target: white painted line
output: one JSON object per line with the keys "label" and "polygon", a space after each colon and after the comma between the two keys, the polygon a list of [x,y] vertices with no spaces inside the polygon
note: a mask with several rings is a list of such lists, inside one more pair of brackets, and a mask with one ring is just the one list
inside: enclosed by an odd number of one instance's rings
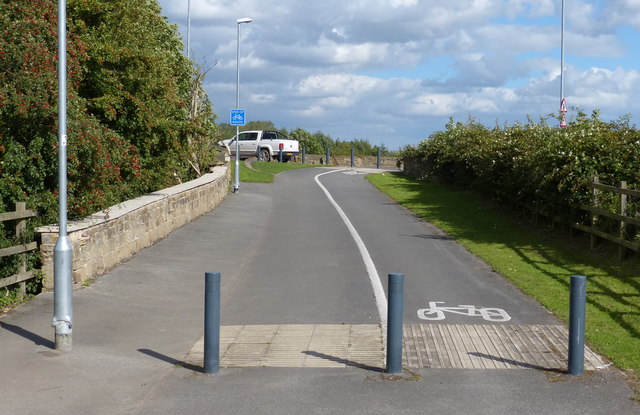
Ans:
{"label": "white painted line", "polygon": [[381,324],[386,327],[387,321],[387,299],[379,276],[374,263],[364,243],[347,216],[326,188],[322,184],[319,180],[320,176],[337,172],[343,172],[346,170],[335,170],[319,174],[314,178],[316,182],[326,195],[329,200],[337,211],[347,227],[359,250],[366,268],[373,291],[378,311]]}

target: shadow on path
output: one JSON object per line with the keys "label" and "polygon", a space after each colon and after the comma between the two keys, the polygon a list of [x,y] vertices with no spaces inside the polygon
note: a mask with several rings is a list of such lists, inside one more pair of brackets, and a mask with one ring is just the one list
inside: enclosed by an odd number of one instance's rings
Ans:
{"label": "shadow on path", "polygon": [[54,342],[39,335],[24,329],[18,326],[10,324],[0,321],[0,326],[4,329],[28,340],[33,342],[34,344],[52,349],[56,348]]}

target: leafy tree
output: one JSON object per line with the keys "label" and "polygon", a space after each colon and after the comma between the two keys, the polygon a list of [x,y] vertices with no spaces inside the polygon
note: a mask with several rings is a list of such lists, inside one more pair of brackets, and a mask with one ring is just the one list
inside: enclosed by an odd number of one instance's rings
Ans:
{"label": "leafy tree", "polygon": [[88,58],[82,61],[84,75],[78,91],[80,96],[87,100],[89,111],[97,117],[102,124],[126,138],[138,149],[145,183],[144,190],[149,191],[172,183],[172,176],[188,178],[201,173],[202,167],[190,146],[195,144],[201,150],[212,151],[211,142],[215,141],[216,133],[211,105],[202,90],[202,76],[182,54],[183,46],[175,25],[171,25],[161,14],[157,0],[68,0],[69,16],[75,31],[88,46]]}
{"label": "leafy tree", "polygon": [[312,139],[311,134],[307,131],[301,128],[297,128],[291,132],[291,138],[297,140],[301,148],[305,148],[305,151],[309,154],[322,154],[323,150],[318,142]]}
{"label": "leafy tree", "polygon": [[[0,40],[0,210],[12,209],[15,202],[26,201],[30,207],[40,211],[42,221],[56,221],[57,169],[57,8],[54,2],[46,0],[20,0],[1,4],[0,14],[4,35]],[[123,190],[124,178],[137,176],[137,162],[134,149],[115,134],[105,130],[96,119],[87,114],[85,101],[77,95],[76,90],[80,83],[82,74],[80,61],[86,58],[86,45],[76,36],[70,33],[68,41],[68,111],[69,205],[71,217],[85,214],[95,207],[100,208],[119,201],[115,195]]]}

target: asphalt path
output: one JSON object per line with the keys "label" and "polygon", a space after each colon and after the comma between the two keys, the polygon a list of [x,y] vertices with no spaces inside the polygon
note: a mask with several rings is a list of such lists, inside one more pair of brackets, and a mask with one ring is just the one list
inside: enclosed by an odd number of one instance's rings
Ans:
{"label": "asphalt path", "polygon": [[[337,170],[313,168],[280,173],[271,186],[252,186],[234,196],[244,209],[252,207],[255,230],[245,248],[235,253],[239,271],[231,271],[232,287],[225,293],[223,324],[364,323],[377,323],[385,318],[388,273],[403,273],[405,277],[405,323],[427,322],[417,311],[428,309],[432,301],[440,307],[454,307],[452,311],[435,314],[427,315],[428,322],[478,324],[558,324],[552,314],[523,294],[484,263],[436,228],[395,203],[372,186],[363,173],[351,169]],[[481,314],[460,306],[494,310],[494,316],[486,321]],[[376,283],[384,292],[376,292]],[[227,232],[234,228],[229,222]]]}
{"label": "asphalt path", "polygon": [[417,314],[435,301],[439,307],[470,306],[463,310],[501,309],[510,316],[509,324],[556,324],[555,318],[434,227],[391,201],[367,182],[363,174],[324,168],[311,168],[277,174],[274,184],[241,183],[238,194],[230,195],[219,207],[185,226],[111,270],[88,287],[74,291],[74,318],[73,351],[64,355],[54,350],[51,324],[53,293],[44,293],[0,319],[0,371],[3,375],[0,414],[302,414],[399,414],[403,413],[528,414],[639,414],[638,406],[629,399],[632,393],[617,370],[597,370],[579,377],[530,369],[501,370],[416,368],[401,379],[385,377],[379,370],[352,367],[344,368],[256,367],[222,368],[218,375],[207,375],[184,360],[203,334],[203,292],[205,271],[222,273],[222,325],[307,324],[376,324],[380,322],[380,296],[386,297],[386,275],[391,272],[405,273],[405,322],[499,324],[505,322],[484,320],[482,313],[442,312],[443,320],[424,321]]}

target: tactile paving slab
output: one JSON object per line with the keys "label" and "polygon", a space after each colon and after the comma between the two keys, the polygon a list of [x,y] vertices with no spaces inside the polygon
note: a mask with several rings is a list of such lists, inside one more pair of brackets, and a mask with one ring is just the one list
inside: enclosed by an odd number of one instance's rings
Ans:
{"label": "tactile paving slab", "polygon": [[[435,324],[406,324],[403,333],[403,365],[407,368],[512,369],[567,370],[567,346],[568,332],[563,326],[533,325],[460,325]],[[379,325],[322,324],[222,326],[220,336],[220,367],[356,367],[368,369],[384,369],[386,340],[383,328]],[[606,367],[606,362],[599,356],[585,347],[585,370],[594,370]],[[204,340],[200,339],[187,356],[187,364],[203,365]]]}

